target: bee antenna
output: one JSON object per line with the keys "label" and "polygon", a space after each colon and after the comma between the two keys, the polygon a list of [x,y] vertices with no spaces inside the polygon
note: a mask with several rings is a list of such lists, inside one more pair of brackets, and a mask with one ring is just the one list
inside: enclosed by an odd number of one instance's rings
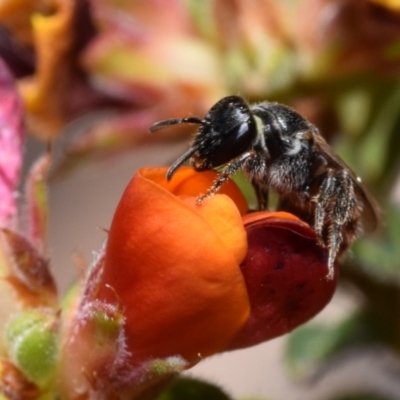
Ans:
{"label": "bee antenna", "polygon": [[186,161],[197,151],[197,147],[192,147],[185,153],[174,162],[168,170],[166,175],[166,179],[169,181],[172,177],[176,170]]}
{"label": "bee antenna", "polygon": [[203,120],[201,118],[195,117],[186,117],[182,118],[179,118],[169,119],[157,122],[150,127],[148,131],[153,132],[168,126],[182,124],[182,123],[197,124],[203,124]]}

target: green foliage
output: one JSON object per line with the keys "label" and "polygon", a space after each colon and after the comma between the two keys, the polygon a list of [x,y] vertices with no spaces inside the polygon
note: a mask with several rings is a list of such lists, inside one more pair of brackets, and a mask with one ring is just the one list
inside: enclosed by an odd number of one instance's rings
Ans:
{"label": "green foliage", "polygon": [[348,347],[355,344],[359,345],[364,342],[371,342],[374,338],[373,333],[364,329],[367,325],[365,316],[360,314],[354,314],[340,322],[335,326],[317,325],[311,322],[297,329],[289,336],[286,357],[286,359],[291,370],[296,376],[306,376],[313,372],[321,365],[327,362],[333,356]]}
{"label": "green foliage", "polygon": [[390,205],[385,210],[385,234],[379,237],[367,237],[360,240],[353,246],[353,250],[362,267],[365,272],[378,281],[395,283],[400,285],[400,209],[394,205]]}
{"label": "green foliage", "polygon": [[235,182],[238,186],[245,197],[249,206],[251,209],[255,209],[257,205],[257,201],[254,189],[248,180],[242,172],[239,172],[233,176],[233,178]]}

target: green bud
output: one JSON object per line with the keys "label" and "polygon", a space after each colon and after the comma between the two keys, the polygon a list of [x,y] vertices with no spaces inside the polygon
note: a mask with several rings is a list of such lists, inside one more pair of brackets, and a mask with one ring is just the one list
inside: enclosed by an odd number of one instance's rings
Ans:
{"label": "green bud", "polygon": [[161,376],[169,374],[173,374],[181,372],[186,369],[188,364],[182,357],[178,356],[173,356],[163,359],[155,359],[149,362],[148,367],[148,371],[156,375]]}
{"label": "green bud", "polygon": [[10,320],[7,327],[6,334],[8,345],[8,349],[11,361],[25,374],[27,378],[38,386],[42,388],[49,384],[54,375],[57,352],[57,321],[55,315],[51,313],[45,313],[38,310],[28,310],[20,313]]}
{"label": "green bud", "polygon": [[95,337],[94,339],[97,344],[104,345],[103,341],[116,340],[119,335],[121,328],[122,316],[117,313],[107,313],[102,310],[98,310],[100,311],[94,313],[93,320],[95,324]]}

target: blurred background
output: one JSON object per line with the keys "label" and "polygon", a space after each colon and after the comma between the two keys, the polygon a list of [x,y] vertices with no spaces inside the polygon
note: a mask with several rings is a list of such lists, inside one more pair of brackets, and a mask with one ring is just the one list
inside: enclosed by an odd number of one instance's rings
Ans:
{"label": "blurred background", "polygon": [[152,123],[169,117],[192,115],[203,116],[214,103],[225,95],[238,94],[250,101],[278,101],[292,106],[316,125],[335,150],[360,176],[379,201],[384,218],[381,233],[359,239],[341,267],[340,285],[331,304],[315,319],[287,336],[253,348],[216,356],[201,363],[187,373],[220,385],[234,398],[293,399],[400,399],[400,183],[399,179],[400,125],[400,2],[396,0],[126,0],[5,0],[0,3],[0,55],[16,77],[26,110],[27,137],[24,175],[52,142],[54,158],[49,177],[50,221],[48,235],[51,260],[62,294],[74,282],[104,241],[116,205],[124,188],[139,166],[168,165],[188,147],[191,131],[186,127],[173,127],[150,135],[147,130]]}

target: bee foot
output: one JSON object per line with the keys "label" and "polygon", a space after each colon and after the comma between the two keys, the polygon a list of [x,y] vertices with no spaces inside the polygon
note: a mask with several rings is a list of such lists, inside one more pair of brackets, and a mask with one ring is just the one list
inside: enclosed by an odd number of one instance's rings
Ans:
{"label": "bee foot", "polygon": [[329,265],[328,268],[328,274],[326,276],[326,280],[328,281],[333,280],[334,276],[334,267]]}
{"label": "bee foot", "polygon": [[335,260],[335,256],[331,249],[330,249],[329,253],[328,262],[328,273],[326,277],[327,280],[332,280],[334,277],[335,269],[334,271]]}
{"label": "bee foot", "polygon": [[203,202],[205,200],[211,196],[208,194],[203,194],[199,196],[198,197],[196,200],[196,205],[201,205]]}

